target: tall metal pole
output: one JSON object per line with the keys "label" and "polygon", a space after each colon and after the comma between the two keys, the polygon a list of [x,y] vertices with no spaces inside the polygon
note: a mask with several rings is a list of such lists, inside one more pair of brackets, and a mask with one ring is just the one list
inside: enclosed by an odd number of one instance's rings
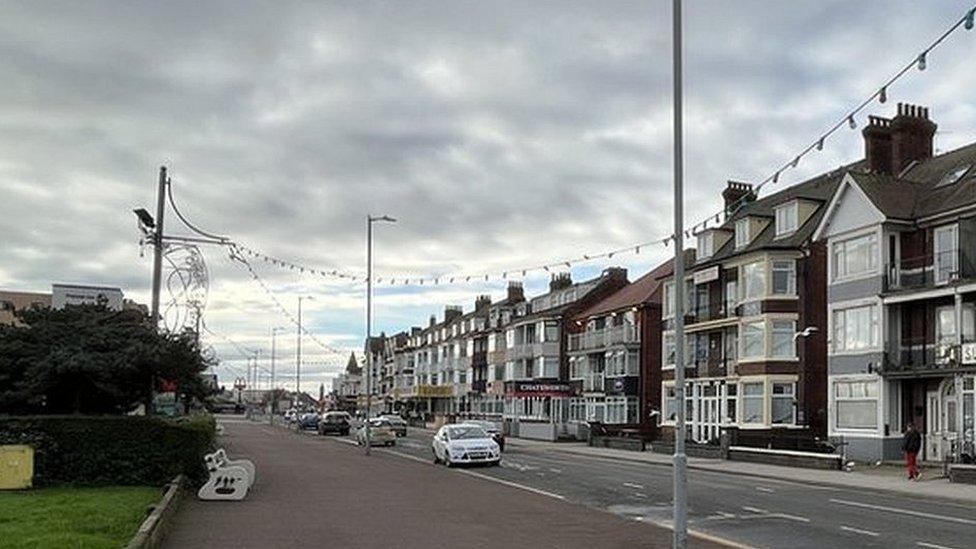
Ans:
{"label": "tall metal pole", "polygon": [[673,548],[685,549],[687,541],[687,494],[686,490],[687,478],[685,444],[685,370],[684,347],[684,297],[683,188],[683,166],[682,41],[681,0],[673,0],[673,81],[674,161],[674,234],[675,254],[674,267],[675,377],[675,402],[676,412],[675,443],[673,461]]}
{"label": "tall metal pole", "polygon": [[301,357],[302,329],[302,302],[303,296],[299,296],[298,301],[298,315],[296,336],[297,338],[296,365],[296,372],[295,376],[296,382],[296,398],[300,404],[300,379]]}
{"label": "tall metal pole", "polygon": [[367,397],[366,399],[365,430],[365,454],[370,456],[371,440],[370,426],[369,424],[372,392],[371,389],[371,375],[372,365],[371,324],[372,308],[371,304],[372,282],[371,268],[372,264],[372,217],[367,215],[367,285],[366,308],[366,376],[365,381]]}
{"label": "tall metal pole", "polygon": [[[158,328],[160,313],[160,298],[162,267],[165,204],[166,188],[168,182],[166,166],[161,166],[159,172],[157,195],[157,205],[155,222],[156,226],[153,236],[153,243],[154,255],[152,285],[151,310],[151,318],[154,329]],[[155,372],[150,371],[148,398],[145,407],[147,415],[152,415],[155,384]]]}
{"label": "tall metal pole", "polygon": [[271,406],[270,414],[272,425],[274,416],[277,412],[276,376],[276,335],[277,331],[276,328],[272,328],[271,332],[272,336],[271,357],[271,386],[270,390]]}

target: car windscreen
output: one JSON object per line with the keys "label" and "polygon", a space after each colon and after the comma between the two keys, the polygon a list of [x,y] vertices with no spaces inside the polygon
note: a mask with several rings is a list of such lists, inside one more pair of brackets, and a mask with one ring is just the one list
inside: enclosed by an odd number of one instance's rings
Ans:
{"label": "car windscreen", "polygon": [[470,425],[466,425],[464,426],[459,426],[449,429],[448,435],[451,440],[477,439],[484,438],[489,438],[485,430],[478,426]]}
{"label": "car windscreen", "polygon": [[374,419],[369,421],[370,426],[373,427],[390,427],[390,423],[389,422],[385,420],[380,420]]}
{"label": "car windscreen", "polygon": [[326,415],[324,420],[330,423],[341,423],[346,421],[345,416],[341,415]]}

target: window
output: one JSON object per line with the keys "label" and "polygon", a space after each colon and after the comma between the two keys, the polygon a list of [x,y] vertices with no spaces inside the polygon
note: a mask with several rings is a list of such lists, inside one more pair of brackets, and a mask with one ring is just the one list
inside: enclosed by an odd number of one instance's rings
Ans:
{"label": "window", "polygon": [[733,424],[737,423],[736,405],[737,403],[737,384],[731,383],[726,385],[726,397],[725,401],[726,405],[726,412],[725,423]]}
{"label": "window", "polygon": [[739,356],[742,358],[751,358],[762,357],[764,354],[764,334],[765,330],[763,321],[756,321],[742,324],[742,351]]}
{"label": "window", "polygon": [[835,381],[834,389],[836,412],[836,429],[876,429],[878,421],[878,381]]}
{"label": "window", "polygon": [[735,362],[737,355],[737,348],[738,344],[737,329],[733,327],[725,330],[724,336],[725,348],[725,354],[724,358],[728,361]]}
{"label": "window", "polygon": [[764,383],[759,382],[755,383],[743,383],[742,386],[742,423],[763,423],[764,417]]}
{"label": "window", "polygon": [[676,404],[675,387],[674,385],[664,386],[664,399],[665,407],[663,416],[665,421],[671,422],[675,421],[676,415]]}
{"label": "window", "polygon": [[833,348],[835,352],[846,351],[855,351],[876,348],[878,344],[878,311],[875,305],[863,306],[839,310],[835,310],[833,314]]}
{"label": "window", "polygon": [[727,318],[735,316],[735,310],[737,302],[737,281],[730,281],[726,283],[725,305]]}
{"label": "window", "polygon": [[791,260],[776,260],[772,262],[772,293],[776,295],[796,295],[796,284],[795,261]]}
{"label": "window", "polygon": [[663,315],[665,318],[673,316],[675,311],[674,302],[674,282],[671,281],[666,282],[664,287],[665,299]]}
{"label": "window", "polygon": [[702,232],[698,237],[697,255],[698,259],[704,259],[712,256],[714,252],[713,247],[713,232]]}
{"label": "window", "polygon": [[795,383],[777,383],[772,383],[772,413],[771,424],[795,424],[795,401],[794,397]]}
{"label": "window", "polygon": [[934,257],[935,281],[937,284],[947,282],[958,275],[958,255],[957,251],[958,243],[958,225],[953,225],[936,228],[934,232]]}
{"label": "window", "polygon": [[585,398],[575,397],[570,399],[569,408],[569,419],[572,421],[585,421],[586,415]]}
{"label": "window", "polygon": [[798,202],[794,200],[792,202],[779,206],[775,210],[775,233],[777,237],[789,234],[795,232],[798,227]]}
{"label": "window", "polygon": [[632,397],[606,397],[606,423],[611,424],[626,424],[636,421],[636,398]]}
{"label": "window", "polygon": [[862,236],[835,243],[833,247],[833,279],[839,279],[872,273],[877,270],[878,254],[877,235],[871,234]]}
{"label": "window", "polygon": [[[936,308],[936,339],[937,343],[951,345],[956,343],[957,336],[955,310],[953,306],[948,306]],[[976,341],[976,307],[971,303],[965,303],[962,310],[963,320],[963,328],[962,339],[964,343]]]}
{"label": "window", "polygon": [[935,188],[940,188],[946,186],[953,185],[965,176],[971,167],[971,164],[967,164],[954,168],[945,174],[937,184]]}
{"label": "window", "polygon": [[669,366],[667,365],[673,366],[675,362],[675,336],[672,334],[666,334],[664,337],[663,353],[664,365]]}
{"label": "window", "polygon": [[760,298],[765,295],[765,280],[764,263],[761,261],[756,261],[742,266],[741,273],[743,300],[747,300]]}
{"label": "window", "polygon": [[779,358],[796,358],[794,337],[795,331],[795,322],[788,320],[774,320],[772,323],[772,356]]}
{"label": "window", "polygon": [[749,230],[749,218],[744,218],[737,221],[735,225],[735,248],[741,248],[747,245],[750,239]]}
{"label": "window", "polygon": [[545,341],[550,342],[559,341],[559,328],[558,323],[554,322],[546,322],[545,324],[544,331]]}

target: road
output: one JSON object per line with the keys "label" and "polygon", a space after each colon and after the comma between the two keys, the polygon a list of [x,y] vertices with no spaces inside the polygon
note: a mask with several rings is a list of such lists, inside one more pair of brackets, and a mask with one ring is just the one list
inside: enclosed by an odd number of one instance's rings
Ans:
{"label": "road", "polygon": [[[358,548],[395,547],[399,549],[436,547],[523,548],[670,547],[671,531],[593,509],[515,485],[499,484],[498,479],[473,471],[445,470],[405,453],[395,454],[378,450],[367,459],[358,447],[338,439],[309,434],[301,436],[292,431],[238,418],[220,418],[227,432],[218,440],[232,458],[247,457],[255,462],[257,472],[255,484],[245,500],[234,502],[203,502],[190,495],[183,499],[162,546],[177,549],[204,547],[212,548],[325,547]],[[690,547],[718,547],[713,541],[693,539]]]}
{"label": "road", "polygon": [[[976,542],[976,509],[950,502],[916,499],[860,489],[845,489],[763,479],[739,475],[691,470],[689,474],[689,527],[695,530],[748,545],[763,547],[904,547],[937,549],[973,547]],[[484,476],[554,498],[608,511],[633,520],[665,524],[671,519],[671,467],[570,454],[539,446],[520,446],[510,443],[504,455],[502,467],[463,468],[462,473]],[[394,449],[373,448],[376,455],[392,454],[406,459],[433,463],[430,446],[431,432],[412,428],[407,437],[399,440]],[[351,440],[306,433],[308,437],[335,444],[354,444]],[[441,467],[444,475],[451,475],[451,471]]]}

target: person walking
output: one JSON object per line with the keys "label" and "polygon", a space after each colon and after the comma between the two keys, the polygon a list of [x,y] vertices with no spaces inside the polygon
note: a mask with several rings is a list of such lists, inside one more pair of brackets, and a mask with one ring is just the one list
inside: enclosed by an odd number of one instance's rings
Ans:
{"label": "person walking", "polygon": [[921,435],[915,428],[914,423],[909,423],[906,428],[903,438],[902,448],[905,454],[908,477],[909,481],[917,481],[919,477],[919,471],[917,463],[917,455],[921,447]]}

